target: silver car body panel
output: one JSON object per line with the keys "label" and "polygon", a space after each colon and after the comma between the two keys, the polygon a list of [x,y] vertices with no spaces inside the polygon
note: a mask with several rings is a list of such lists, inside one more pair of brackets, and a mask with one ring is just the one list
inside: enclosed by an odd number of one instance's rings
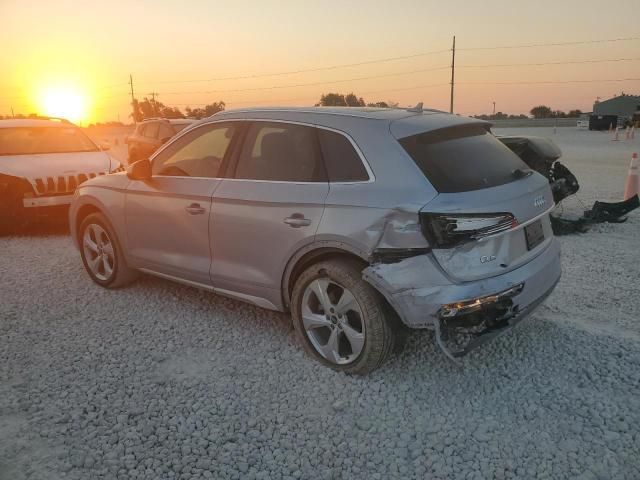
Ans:
{"label": "silver car body panel", "polygon": [[146,268],[166,274],[205,284],[211,284],[209,273],[211,258],[211,243],[209,239],[209,226],[213,193],[220,183],[218,179],[183,177],[167,177],[157,176],[152,182],[132,181],[127,185],[126,202],[126,226],[127,250],[132,267]]}
{"label": "silver car body panel", "polygon": [[[223,179],[220,186],[214,193],[210,234],[212,249],[211,278],[215,287],[261,297],[277,305],[282,305],[281,280],[288,260],[298,249],[313,241],[323,213],[325,200],[329,189],[328,183],[261,182],[247,180]],[[286,223],[287,219],[297,217],[308,223],[300,227]]]}
{"label": "silver car body panel", "polygon": [[553,288],[561,275],[559,242],[553,237],[539,255],[521,267],[504,274],[470,282],[455,282],[442,271],[432,255],[423,255],[410,258],[394,264],[379,264],[368,267],[363,273],[364,278],[381,292],[408,326],[412,328],[434,328],[438,311],[441,305],[468,300],[494,294],[523,283],[525,288],[513,299],[520,311],[525,311]]}
{"label": "silver car body panel", "polygon": [[[268,308],[287,310],[290,299],[290,278],[298,262],[316,251],[327,249],[353,254],[369,264],[362,277],[383,294],[408,326],[415,328],[433,327],[435,315],[442,304],[499,292],[523,282],[525,287],[514,300],[523,309],[548,292],[560,277],[559,246],[549,229],[547,208],[553,204],[548,182],[537,174],[497,187],[457,194],[439,194],[395,139],[457,125],[489,123],[434,111],[420,113],[385,109],[295,109],[273,108],[221,112],[182,131],[172,141],[205,123],[236,121],[281,121],[325,128],[345,134],[356,148],[371,176],[368,182],[306,183],[221,179],[154,178],[143,187],[119,174],[93,180],[82,185],[70,209],[72,232],[77,243],[75,216],[84,205],[96,204],[110,220],[120,239],[128,262],[145,271],[192,284]],[[421,229],[419,212],[512,212],[520,224],[518,228],[449,250],[434,250],[392,264],[373,262],[374,252],[386,249],[430,249]],[[529,252],[522,249],[524,226],[537,218],[543,222],[546,240]],[[211,211],[195,220],[183,214],[184,207],[195,201]],[[295,213],[310,221],[307,226],[293,227],[283,221]],[[496,255],[496,262],[480,263],[481,255]],[[543,208],[533,203],[541,195],[547,203]],[[150,215],[163,218],[147,220]]]}

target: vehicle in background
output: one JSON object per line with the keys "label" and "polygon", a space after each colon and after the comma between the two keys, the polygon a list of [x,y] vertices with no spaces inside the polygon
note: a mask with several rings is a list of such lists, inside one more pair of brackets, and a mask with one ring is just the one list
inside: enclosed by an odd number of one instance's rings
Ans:
{"label": "vehicle in background", "polygon": [[600,115],[592,114],[589,118],[589,130],[594,130],[598,131],[615,129],[619,124],[619,119],[617,115]]}
{"label": "vehicle in background", "polygon": [[589,129],[589,127],[590,119],[589,121],[590,114],[581,114],[577,121],[577,127],[581,129]]}
{"label": "vehicle in background", "polygon": [[99,147],[75,125],[63,119],[44,118],[32,119],[8,119],[0,120],[0,228],[19,225],[40,215],[50,215],[58,212],[66,213],[76,187],[89,179],[109,173],[124,170],[122,166],[105,152],[109,146]]}
{"label": "vehicle in background", "polygon": [[550,294],[560,277],[560,250],[548,217],[555,204],[548,180],[533,170],[491,133],[488,122],[419,107],[411,109],[353,108],[273,108],[226,111],[210,117],[166,144],[152,157],[129,165],[126,173],[95,179],[82,185],[70,209],[71,235],[91,280],[106,288],[122,287],[143,272],[222,294],[273,310],[290,311],[299,340],[309,354],[328,367],[351,373],[365,373],[379,367],[400,344],[407,329],[431,329],[445,354],[453,358],[508,330],[528,315]]}
{"label": "vehicle in background", "polygon": [[149,158],[157,149],[182,130],[197,121],[193,119],[175,119],[151,118],[137,124],[134,132],[125,139],[125,142],[128,146],[128,151],[129,163],[145,158]]}

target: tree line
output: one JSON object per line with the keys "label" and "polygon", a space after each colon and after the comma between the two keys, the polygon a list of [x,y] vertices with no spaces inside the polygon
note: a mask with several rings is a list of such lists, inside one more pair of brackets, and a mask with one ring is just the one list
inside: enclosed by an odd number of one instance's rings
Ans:
{"label": "tree line", "polygon": [[167,106],[154,97],[150,99],[146,97],[142,101],[134,100],[132,104],[133,113],[129,115],[137,122],[143,121],[144,119],[158,117],[170,119],[191,118],[199,119],[208,117],[218,112],[225,110],[226,105],[224,101],[220,101],[194,108],[187,106],[183,113],[178,107]]}
{"label": "tree line", "polygon": [[[155,97],[150,98],[146,97],[141,101],[135,100],[131,103],[132,111],[130,115],[137,123],[149,118],[159,117],[171,119],[188,118],[200,119],[205,118],[225,110],[227,104],[221,100],[199,107],[192,108],[188,106],[182,111],[178,107],[165,105]],[[398,108],[398,102],[386,101],[367,102],[352,92],[347,94],[333,93],[322,94],[315,106],[337,107],[363,107]],[[539,105],[532,108],[529,112],[530,116],[523,114],[516,115],[499,112],[492,114],[474,115],[475,118],[487,120],[521,119],[534,118],[572,118],[579,117],[583,112],[577,108],[566,113],[560,110],[555,110],[545,105]],[[0,116],[0,119],[19,118],[39,118],[36,114],[23,115],[18,114],[14,116]],[[97,123],[94,125],[123,125],[119,122],[106,122],[104,123]]]}

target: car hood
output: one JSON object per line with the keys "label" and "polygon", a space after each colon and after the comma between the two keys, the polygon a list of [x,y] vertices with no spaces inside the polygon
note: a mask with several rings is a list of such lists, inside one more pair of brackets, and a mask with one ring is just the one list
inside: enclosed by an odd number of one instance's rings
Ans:
{"label": "car hood", "polygon": [[102,151],[95,152],[84,152],[4,156],[0,156],[0,174],[8,175],[27,179],[33,187],[36,194],[73,192],[76,186],[90,178],[107,174],[118,166],[118,162],[114,160],[106,153]]}

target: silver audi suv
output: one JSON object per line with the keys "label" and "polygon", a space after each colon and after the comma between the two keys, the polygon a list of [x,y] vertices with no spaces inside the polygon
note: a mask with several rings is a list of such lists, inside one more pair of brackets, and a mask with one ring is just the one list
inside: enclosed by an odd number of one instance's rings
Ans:
{"label": "silver audi suv", "polygon": [[186,128],[152,156],[129,166],[127,172],[98,177],[79,186],[70,210],[71,233],[89,276],[103,288],[122,287],[143,272],[233,297],[267,309],[291,312],[294,327],[305,350],[323,364],[344,372],[365,373],[381,365],[411,329],[431,329],[443,352],[453,359],[507,330],[533,311],[553,289],[560,277],[559,244],[553,236],[548,215],[554,203],[548,180],[533,171],[493,135],[487,122],[418,107],[411,109],[335,108],[273,108],[225,111]]}

